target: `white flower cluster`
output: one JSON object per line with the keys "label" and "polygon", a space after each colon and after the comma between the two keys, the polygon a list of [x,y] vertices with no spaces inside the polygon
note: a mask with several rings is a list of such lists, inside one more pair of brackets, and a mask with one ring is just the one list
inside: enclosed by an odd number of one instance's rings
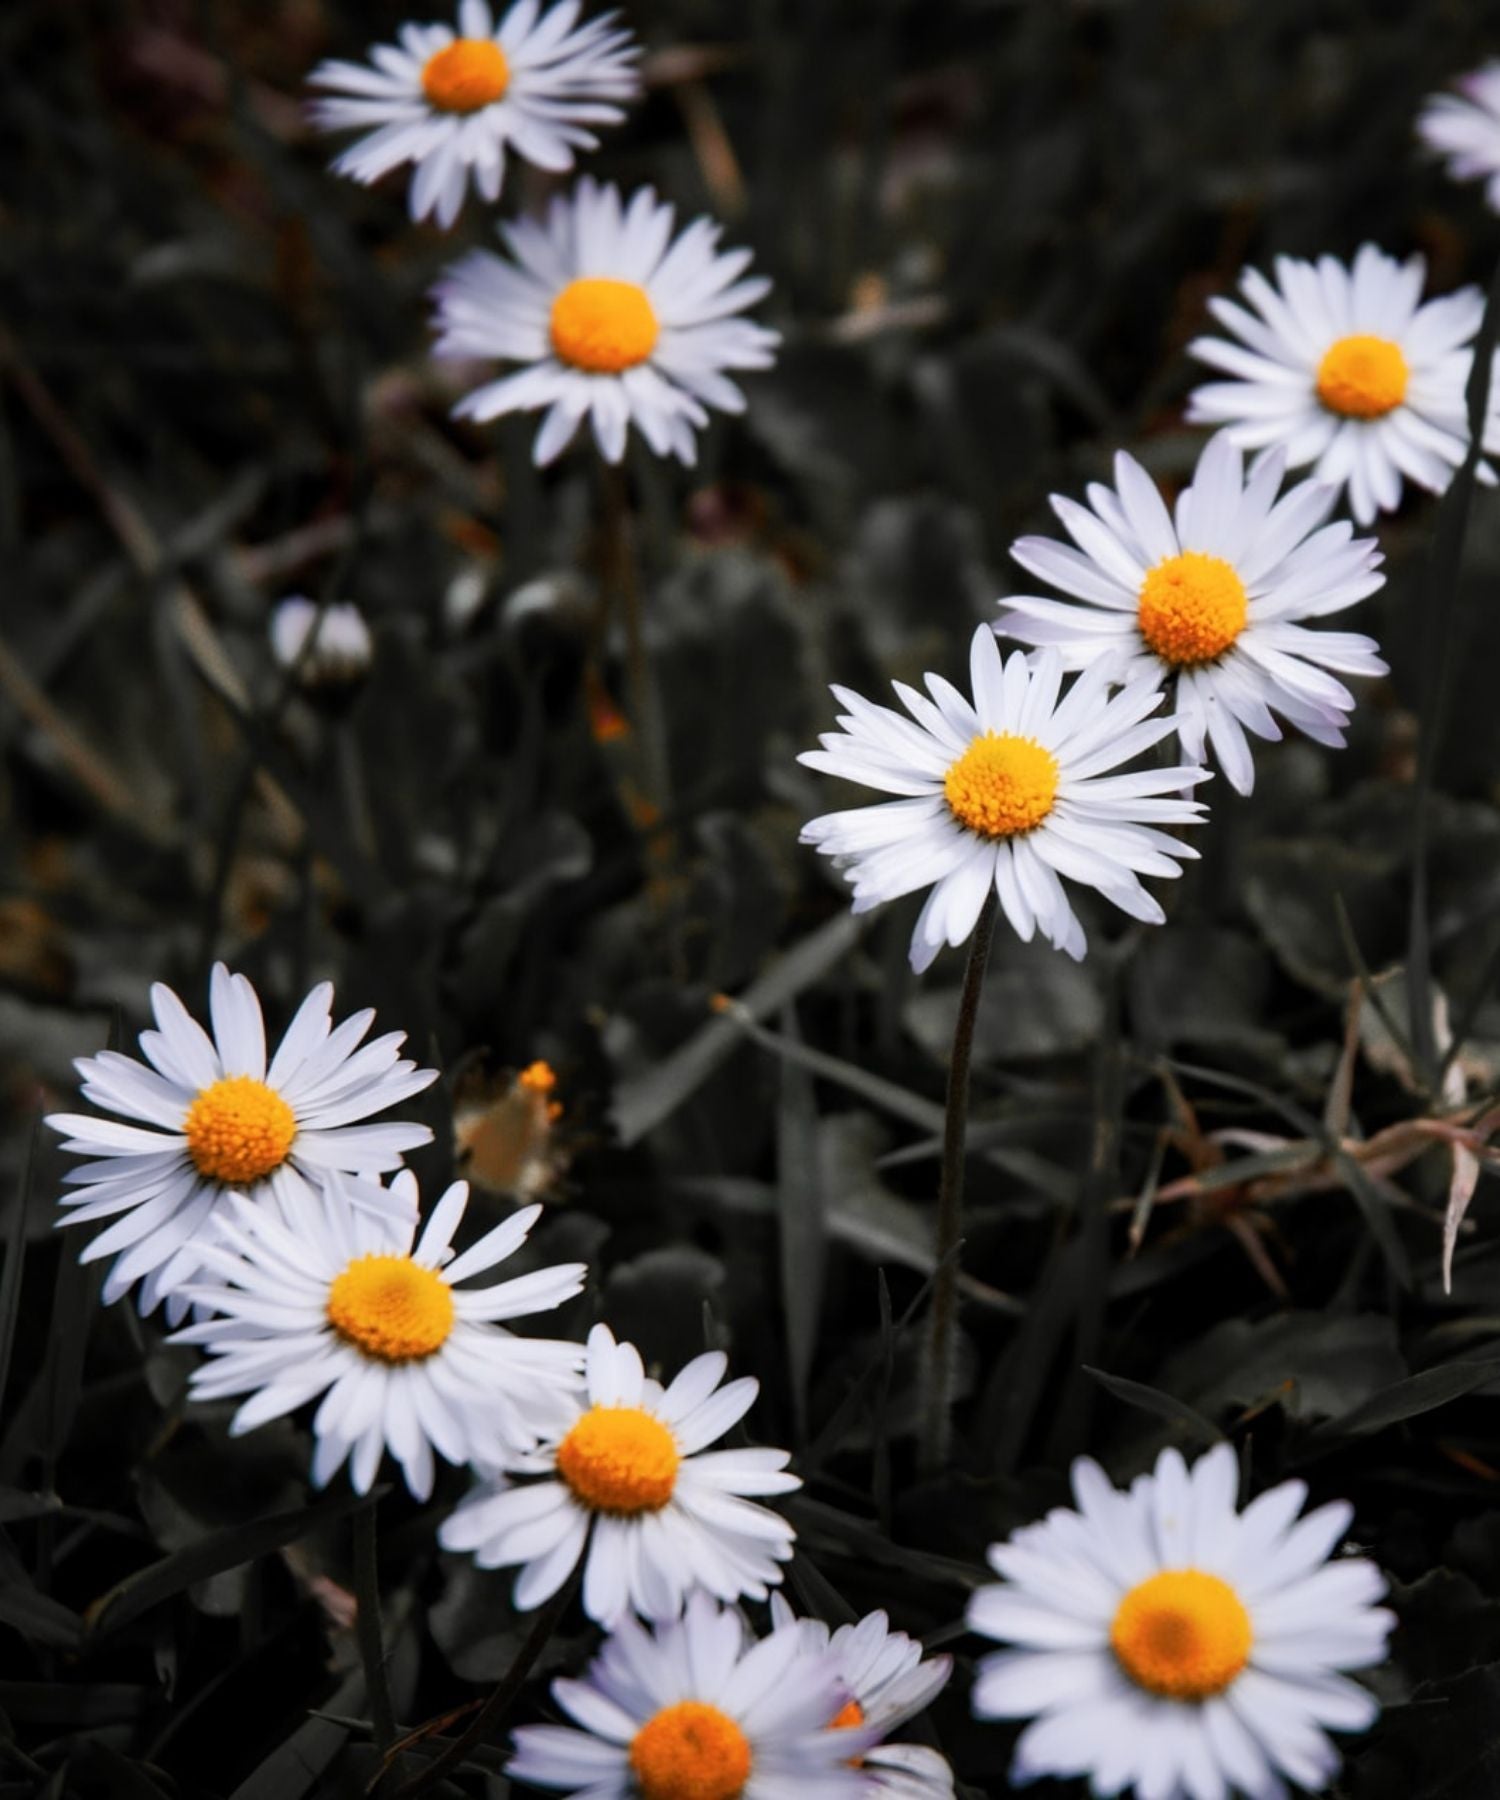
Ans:
{"label": "white flower cluster", "polygon": [[[754,1378],[726,1381],[727,1357],[714,1351],[691,1360],[666,1387],[646,1375],[639,1352],[597,1323],[584,1342],[516,1334],[509,1326],[558,1307],[583,1290],[587,1266],[568,1262],[477,1281],[523,1250],[543,1208],[527,1205],[457,1249],[470,1195],[464,1181],[449,1185],[425,1218],[402,1153],[432,1140],[425,1125],[365,1121],[430,1086],[437,1074],[399,1058],[400,1032],[364,1042],[374,1018],[368,1010],[333,1026],[329,985],[311,991],[269,1059],[261,1006],[251,982],[216,964],[210,986],[211,1036],[164,984],[151,990],[156,1028],[139,1034],[143,1061],[112,1050],[79,1061],[83,1095],[118,1118],[59,1113],[47,1121],[85,1161],[70,1171],[63,1223],[113,1221],[83,1250],[84,1261],[114,1254],[105,1297],[116,1300],[137,1284],[143,1314],[164,1302],[176,1341],[204,1351],[189,1388],[200,1403],[236,1398],[232,1435],[312,1406],[312,1482],[323,1487],[346,1465],[355,1491],[368,1493],[387,1453],[418,1500],[432,1495],[436,1458],[476,1471],[476,1484],[439,1530],[444,1548],[473,1553],[480,1566],[516,1568],[515,1605],[533,1609],[559,1593],[581,1563],[583,1609],[613,1634],[587,1683],[559,1682],[558,1704],[585,1729],[519,1731],[515,1772],[546,1787],[642,1782],[663,1800],[692,1800],[737,1770],[724,1795],[782,1793],[952,1795],[952,1772],[935,1751],[884,1741],[947,1682],[949,1659],[928,1659],[880,1613],[834,1635],[783,1610],[766,1640],[753,1644],[733,1602],[768,1599],[793,1551],[793,1526],[759,1501],[800,1487],[781,1449],[711,1448],[744,1418],[759,1393]],[[628,1694],[609,1684],[607,1671],[633,1671]],[[538,1085],[537,1064],[519,1082]]]}

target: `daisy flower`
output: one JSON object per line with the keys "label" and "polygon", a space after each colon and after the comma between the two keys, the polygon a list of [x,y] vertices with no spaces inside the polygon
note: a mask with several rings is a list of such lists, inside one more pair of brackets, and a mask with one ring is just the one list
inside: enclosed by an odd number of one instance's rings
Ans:
{"label": "daisy flower", "polygon": [[1253,788],[1254,764],[1245,732],[1273,741],[1282,735],[1273,711],[1321,743],[1340,747],[1354,697],[1331,671],[1368,677],[1386,672],[1374,640],[1360,634],[1309,630],[1305,622],[1345,609],[1384,584],[1376,540],[1355,538],[1348,522],[1325,524],[1338,490],[1309,480],[1278,498],[1285,453],[1274,449],[1244,481],[1241,454],[1226,432],[1212,438],[1172,513],[1141,465],[1123,451],[1115,458],[1115,486],[1090,485],[1088,509],[1057,495],[1051,503],[1077,548],[1037,536],[1018,540],[1011,553],[1025,569],[1071,596],[1068,601],[1032,596],[1006,597],[996,629],[1027,644],[1056,646],[1067,669],[1106,661],[1116,680],[1167,683],[1174,696],[1176,728],[1187,756],[1202,763],[1208,742],[1233,786],[1243,794]]}
{"label": "daisy flower", "polygon": [[517,1782],[577,1795],[583,1800],[857,1800],[870,1790],[860,1771],[847,1761],[867,1742],[864,1732],[830,1732],[825,1725],[840,1703],[841,1683],[835,1662],[796,1631],[777,1631],[753,1643],[740,1616],[699,1591],[691,1596],[684,1617],[649,1628],[627,1617],[615,1629],[581,1680],[554,1680],[552,1698],[574,1726],[535,1725],[517,1728],[508,1773]]}
{"label": "daisy flower", "polygon": [[[271,614],[269,633],[273,655],[281,669],[297,668],[297,678],[305,687],[339,686],[358,680],[369,669],[373,656],[373,643],[369,629],[359,609],[349,602],[326,605],[319,620],[317,603],[298,595],[282,600]],[[316,635],[309,650],[303,650],[316,620]]]}
{"label": "daisy flower", "polygon": [[823,734],[823,749],[799,756],[808,767],[901,797],[892,802],[825,815],[804,825],[800,840],[845,863],[857,913],[924,887],[932,887],[914,930],[910,955],[914,970],[925,971],[944,942],[956,946],[968,939],[992,885],[1007,917],[1023,941],[1039,930],[1054,945],[1081,959],[1087,944],[1060,877],[1085,883],[1135,918],[1159,924],[1165,915],[1137,875],[1178,876],[1177,859],[1195,859],[1198,853],[1156,827],[1197,822],[1205,809],[1182,792],[1208,776],[1202,768],[1170,767],[1106,774],[1172,733],[1172,719],[1148,719],[1163,698],[1154,681],[1138,680],[1110,698],[1107,665],[1087,669],[1059,702],[1063,661],[1050,649],[1031,663],[1021,651],[1003,662],[991,627],[980,626],[971,643],[972,703],[940,676],[926,675],[927,696],[899,682],[892,684],[911,719],[835,685],[844,732]]}
{"label": "daisy flower", "polygon": [[405,24],[398,44],[373,47],[368,64],[326,60],[309,79],[332,95],[312,102],[312,117],[325,131],[355,129],[368,132],[335,160],[333,169],[367,185],[407,162],[416,165],[408,196],[411,216],[417,222],[432,214],[444,229],[456,220],[470,182],[486,202],[500,197],[508,148],[542,169],[557,173],[572,168],[575,150],[598,147],[591,126],[615,124],[624,116],[619,104],[639,94],[638,47],[611,12],[580,26],[578,0],[562,0],[544,13],[539,0],[518,0],[496,24],[487,0],[460,0],[457,35],[447,24]]}
{"label": "daisy flower", "polygon": [[456,1256],[451,1245],[468,1203],[467,1183],[455,1182],[442,1194],[420,1234],[416,1177],[404,1170],[390,1184],[399,1212],[383,1214],[354,1202],[365,1183],[333,1177],[321,1195],[288,1218],[238,1199],[220,1228],[220,1243],[202,1250],[204,1270],[186,1293],[215,1315],[178,1332],[172,1341],[203,1346],[210,1359],[190,1377],[191,1397],[202,1402],[247,1393],[230,1426],[236,1436],[324,1395],[314,1419],[313,1483],[322,1488],[348,1459],[354,1489],[368,1492],[385,1448],[401,1465],[411,1494],[425,1500],[433,1489],[433,1449],[452,1463],[488,1462],[529,1447],[577,1387],[583,1354],[576,1343],[515,1337],[499,1323],[553,1309],[582,1289],[586,1264],[559,1264],[486,1286],[459,1286],[504,1261],[518,1249],[543,1209],[535,1205],[516,1213]]}
{"label": "daisy flower", "polygon": [[745,275],[750,251],[719,252],[720,227],[701,217],[673,238],[674,210],[645,187],[624,203],[618,189],[584,177],[570,195],[555,197],[544,220],[520,220],[499,226],[513,261],[480,250],[456,263],[435,289],[439,357],[502,359],[525,366],[470,393],[455,407],[455,414],[486,422],[508,412],[547,409],[532,450],[538,466],[558,456],[587,415],[602,456],[617,464],[623,457],[629,425],[634,424],[657,456],[673,454],[689,466],[696,460],[695,430],[707,424],[709,406],[733,413],[744,411],[745,397],[724,371],[770,367],[779,335],[738,315],[769,291],[767,278]]}
{"label": "daisy flower", "polygon": [[690,1361],[666,1389],[644,1375],[640,1353],[598,1324],[587,1342],[586,1391],[569,1402],[569,1415],[528,1455],[505,1459],[501,1468],[540,1479],[516,1485],[499,1472],[476,1488],[441,1527],[438,1540],[448,1550],[472,1551],[480,1567],[523,1565],[515,1585],[515,1605],[524,1611],[542,1603],[560,1588],[587,1549],[582,1601],[589,1616],[609,1628],[632,1610],[655,1620],[675,1617],[695,1585],[726,1601],[745,1596],[763,1600],[791,1553],[794,1531],[784,1519],[742,1496],[786,1493],[802,1483],[785,1469],[788,1453],[770,1448],[702,1452],[743,1417],[758,1394],[758,1381],[744,1377],[720,1387],[728,1363],[720,1351]]}
{"label": "daisy flower", "polygon": [[1449,175],[1458,180],[1484,179],[1487,199],[1490,208],[1500,213],[1500,60],[1493,60],[1457,81],[1458,94],[1431,95],[1417,122],[1417,133],[1429,149],[1447,158]]}
{"label": "daisy flower", "polygon": [[[1419,255],[1401,263],[1366,243],[1348,268],[1329,255],[1313,262],[1277,257],[1275,286],[1253,268],[1243,272],[1240,285],[1251,310],[1220,296],[1209,307],[1239,342],[1204,336],[1189,345],[1189,354],[1234,378],[1199,386],[1189,398],[1188,419],[1228,426],[1235,442],[1247,450],[1281,446],[1292,468],[1315,462],[1317,479],[1347,490],[1352,513],[1361,526],[1400,504],[1403,478],[1435,493],[1443,492],[1467,451],[1466,385],[1485,300],[1476,286],[1422,304],[1425,261]],[[1500,389],[1492,385],[1482,448],[1500,450]],[[1481,463],[1480,478],[1493,483],[1494,471]]]}
{"label": "daisy flower", "polygon": [[[329,1171],[374,1175],[399,1168],[403,1153],[433,1140],[428,1127],[410,1123],[357,1124],[427,1088],[438,1074],[397,1058],[405,1033],[389,1033],[358,1049],[376,1015],[367,1009],[332,1027],[332,984],[318,984],[302,1003],[269,1064],[261,1006],[249,980],[216,963],[210,981],[211,1039],[169,987],[154,983],[150,996],[157,1028],[140,1034],[139,1043],[149,1066],[114,1050],[76,1060],[85,1099],[141,1125],[77,1114],[52,1114],[45,1123],[65,1135],[64,1149],[92,1158],[63,1177],[78,1192],[62,1196],[69,1225],[123,1214],[82,1252],[84,1262],[119,1253],[104,1285],[104,1299],[112,1303],[140,1280],[139,1308],[144,1315],[192,1274],[230,1195],[241,1193],[257,1204],[273,1196],[287,1213],[309,1200]],[[383,1190],[372,1186],[373,1204],[390,1207]],[[181,1318],[186,1303],[173,1301],[168,1317]]]}
{"label": "daisy flower", "polygon": [[903,1633],[890,1630],[887,1615],[881,1610],[831,1632],[823,1621],[795,1618],[780,1593],[770,1597],[774,1627],[800,1632],[810,1648],[829,1653],[839,1674],[843,1703],[827,1722],[832,1729],[864,1728],[879,1735],[858,1759],[866,1793],[898,1796],[905,1800],[934,1800],[954,1794],[952,1770],[943,1756],[926,1746],[885,1743],[884,1738],[929,1705],[950,1678],[952,1662],[946,1655],[923,1660],[922,1646]]}
{"label": "daisy flower", "polygon": [[1350,1524],[1353,1508],[1339,1501],[1296,1519],[1308,1491],[1301,1481],[1284,1482],[1237,1512],[1238,1463],[1232,1447],[1220,1444],[1189,1469],[1173,1448],[1123,1493],[1088,1458],[1074,1462],[1071,1480],[1079,1511],[1060,1508],[990,1550],[989,1559],[1003,1582],[978,1590],[967,1610],[970,1628],[1016,1647],[982,1659],[973,1692],[974,1711],[982,1718],[1031,1718],[1016,1747],[1010,1779],[1090,1776],[1094,1794],[1115,1794],[1132,1785],[1143,1800],[1220,1800],[1231,1789],[1261,1800],[1285,1800],[1287,1781],[1314,1792],[1329,1783],[1341,1761],[1327,1730],[1365,1730],[1379,1711],[1374,1696],[1339,1672],[1380,1663],[1394,1615],[1373,1605],[1386,1588],[1378,1568],[1363,1559],[1328,1560]]}

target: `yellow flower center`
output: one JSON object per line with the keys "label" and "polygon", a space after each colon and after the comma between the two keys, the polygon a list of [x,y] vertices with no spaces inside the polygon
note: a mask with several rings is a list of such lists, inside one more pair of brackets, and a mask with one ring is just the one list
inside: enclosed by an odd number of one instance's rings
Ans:
{"label": "yellow flower center", "polygon": [[524,1089],[543,1096],[550,1094],[557,1085],[557,1077],[555,1072],[547,1062],[539,1060],[529,1065],[518,1074],[517,1084]]}
{"label": "yellow flower center", "polygon": [[671,1499],[681,1457],[669,1428],[639,1408],[594,1406],[580,1417],[557,1448],[557,1469],[573,1494],[591,1510],[626,1517],[659,1510]]}
{"label": "yellow flower center", "polygon": [[639,284],[610,278],[588,277],[572,280],[555,298],[550,315],[551,346],[565,363],[592,373],[618,373],[641,364],[649,357],[659,338],[659,323],[647,293]]}
{"label": "yellow flower center", "polygon": [[1404,353],[1397,343],[1375,335],[1357,334],[1338,339],[1322,356],[1316,382],[1318,396],[1323,405],[1337,414],[1366,419],[1379,418],[1397,407],[1405,398],[1410,372]]}
{"label": "yellow flower center", "polygon": [[189,1156],[201,1175],[226,1184],[239,1185],[261,1180],[285,1161],[297,1132],[297,1120],[289,1103],[264,1083],[244,1074],[224,1078],[198,1093],[188,1111],[184,1125]]}
{"label": "yellow flower center", "polygon": [[498,44],[491,39],[458,39],[429,58],[422,71],[423,91],[430,104],[440,111],[463,114],[475,112],[501,98],[509,85],[510,71],[506,56]]}
{"label": "yellow flower center", "polygon": [[369,1358],[394,1365],[424,1358],[439,1350],[451,1333],[456,1312],[450,1288],[435,1271],[420,1266],[407,1256],[368,1254],[352,1260],[330,1285],[326,1307],[327,1318],[339,1335]]}
{"label": "yellow flower center", "polygon": [[944,794],[954,818],[981,836],[992,838],[1012,837],[1032,830],[1048,816],[1056,798],[1060,768],[1054,755],[1033,739],[1010,733],[985,732],[973,740],[963,754],[949,767],[944,778]]}
{"label": "yellow flower center", "polygon": [[851,1698],[829,1722],[829,1729],[850,1729],[862,1725],[865,1720],[865,1714],[861,1705],[857,1700]]}
{"label": "yellow flower center", "polygon": [[1233,1588],[1216,1576],[1194,1569],[1159,1572],[1131,1589],[1120,1602],[1111,1627],[1110,1643],[1124,1672],[1141,1687],[1164,1698],[1200,1702],[1225,1690],[1246,1666],[1252,1643],[1252,1626],[1247,1610]]}
{"label": "yellow flower center", "polygon": [[737,1723],[716,1707],[689,1699],[663,1708],[642,1726],[631,1741],[628,1758],[643,1800],[737,1800],[750,1776],[752,1757],[749,1741]]}
{"label": "yellow flower center", "polygon": [[1141,589],[1138,608],[1138,625],[1147,646],[1165,661],[1173,665],[1190,666],[1213,662],[1234,644],[1248,620],[1248,600],[1244,584],[1229,561],[1192,550],[1165,559],[1148,571]]}

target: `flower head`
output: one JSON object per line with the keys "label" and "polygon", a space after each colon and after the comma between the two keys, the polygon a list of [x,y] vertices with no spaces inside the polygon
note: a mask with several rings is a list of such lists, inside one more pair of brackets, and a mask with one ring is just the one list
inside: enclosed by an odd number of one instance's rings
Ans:
{"label": "flower head", "polygon": [[[63,1177],[77,1192],[62,1196],[67,1225],[120,1216],[82,1252],[84,1261],[118,1253],[103,1290],[111,1302],[140,1280],[139,1308],[145,1314],[193,1274],[231,1195],[241,1192],[253,1205],[275,1199],[287,1215],[310,1201],[328,1172],[378,1174],[399,1168],[404,1152],[432,1140],[428,1127],[412,1123],[357,1124],[429,1087],[438,1074],[397,1057],[405,1034],[390,1033],[358,1049],[376,1015],[369,1009],[331,1026],[332,984],[321,983],[307,995],[269,1063],[261,1007],[251,982],[215,964],[209,986],[213,1038],[192,1019],[174,992],[159,982],[150,991],[157,1029],[139,1035],[148,1066],[114,1050],[77,1061],[85,1099],[144,1126],[77,1114],[53,1114],[46,1123],[67,1137],[63,1147],[91,1158]],[[370,1185],[364,1203],[389,1212],[394,1205],[384,1190]],[[180,1319],[186,1303],[176,1299],[168,1315]]]}
{"label": "flower head", "polygon": [[587,1344],[586,1388],[533,1453],[505,1459],[506,1471],[541,1478],[514,1485],[503,1472],[480,1484],[440,1528],[440,1543],[449,1550],[472,1551],[481,1567],[523,1565],[514,1589],[517,1607],[535,1608],[559,1589],[588,1547],[582,1599],[588,1616],[609,1627],[632,1610],[655,1620],[675,1617],[695,1585],[725,1600],[764,1597],[790,1554],[794,1533],[785,1519],[743,1497],[789,1492],[801,1482],[786,1471],[787,1453],[766,1448],[702,1452],[747,1413],[758,1392],[758,1382],[745,1377],[720,1387],[727,1365],[722,1352],[707,1353],[689,1363],[666,1388],[645,1376],[639,1352],[596,1324]]}
{"label": "flower head", "polygon": [[482,422],[512,411],[547,410],[533,446],[537,464],[553,461],[588,416],[600,451],[611,462],[620,462],[632,423],[657,455],[673,454],[688,465],[696,460],[695,431],[707,423],[708,407],[743,412],[745,397],[725,372],[770,367],[778,335],[738,315],[769,291],[766,277],[745,276],[750,251],[719,252],[720,227],[701,217],[673,239],[674,211],[646,187],[624,203],[618,189],[583,177],[570,195],[554,198],[544,221],[521,220],[499,227],[513,260],[477,251],[455,264],[435,290],[439,357],[501,358],[525,366],[466,395],[455,411]]}
{"label": "flower head", "polygon": [[508,149],[551,173],[571,169],[575,150],[598,147],[591,126],[617,123],[623,116],[620,104],[639,93],[638,47],[609,13],[580,26],[580,0],[562,0],[544,12],[539,0],[518,0],[496,24],[487,0],[459,0],[457,35],[447,24],[405,24],[396,44],[373,47],[368,65],[335,59],[319,65],[310,80],[331,93],[312,102],[313,120],[325,130],[361,129],[365,134],[333,162],[334,169],[368,185],[402,164],[415,164],[408,202],[414,221],[433,215],[445,229],[456,220],[470,182],[483,199],[493,203],[500,195]]}
{"label": "flower head", "polygon": [[823,748],[798,758],[812,768],[902,797],[893,802],[817,817],[803,828],[801,840],[846,863],[857,912],[928,886],[932,889],[914,930],[910,961],[919,972],[929,966],[941,945],[966,941],[992,886],[1008,919],[1023,941],[1039,930],[1053,945],[1081,958],[1087,945],[1060,878],[1083,882],[1136,918],[1159,923],[1164,915],[1138,875],[1177,876],[1177,861],[1198,853],[1156,827],[1195,822],[1205,809],[1182,792],[1207,776],[1201,769],[1178,766],[1107,775],[1172,732],[1172,719],[1148,719],[1163,698],[1155,680],[1138,680],[1110,698],[1108,666],[1089,668],[1059,701],[1063,664],[1055,651],[1045,651],[1032,665],[1021,651],[1003,662],[992,629],[982,625],[971,642],[972,703],[939,676],[928,674],[926,696],[899,682],[893,684],[911,719],[836,686],[844,732],[823,735]]}
{"label": "flower head", "polygon": [[482,1288],[458,1285],[504,1261],[520,1247],[542,1209],[524,1208],[456,1256],[451,1244],[468,1204],[467,1184],[456,1182],[442,1195],[419,1234],[416,1178],[404,1171],[390,1185],[399,1212],[383,1215],[353,1201],[368,1184],[334,1178],[318,1198],[291,1215],[237,1201],[220,1230],[220,1243],[203,1250],[204,1271],[187,1291],[192,1300],[216,1315],[179,1331],[175,1341],[201,1345],[211,1358],[191,1376],[191,1396],[201,1401],[248,1393],[230,1428],[238,1435],[324,1395],[314,1420],[313,1481],[322,1487],[348,1458],[356,1491],[368,1492],[385,1448],[402,1464],[409,1490],[420,1500],[432,1492],[434,1449],[451,1463],[489,1462],[528,1448],[562,1410],[578,1381],[583,1356],[578,1344],[513,1336],[500,1322],[551,1310],[581,1290],[587,1267],[578,1263],[555,1265]]}
{"label": "flower head", "polygon": [[795,1630],[778,1631],[753,1643],[740,1616],[701,1591],[692,1594],[683,1617],[650,1628],[626,1617],[617,1625],[581,1681],[555,1680],[552,1697],[573,1726],[534,1725],[516,1729],[509,1773],[516,1781],[600,1800],[790,1800],[857,1800],[872,1789],[852,1762],[875,1734],[825,1729],[840,1703],[841,1680],[833,1658]]}
{"label": "flower head", "polygon": [[881,1610],[833,1631],[820,1620],[795,1618],[780,1593],[770,1597],[775,1629],[799,1631],[810,1648],[829,1653],[839,1674],[842,1700],[828,1723],[833,1730],[861,1729],[878,1735],[857,1760],[867,1793],[901,1796],[903,1800],[952,1796],[953,1773],[945,1758],[927,1746],[885,1743],[887,1736],[931,1704],[951,1676],[952,1662],[948,1656],[924,1658],[921,1646],[902,1632],[890,1630],[887,1615]]}
{"label": "flower head", "polygon": [[[374,653],[370,631],[359,609],[351,603],[333,603],[324,608],[320,619],[318,605],[305,597],[295,596],[282,600],[272,613],[270,624],[271,647],[277,662],[283,669],[295,669],[302,684],[309,687],[334,686],[354,682],[368,670]],[[310,648],[303,650],[316,622],[316,634]]]}
{"label": "flower head", "polygon": [[1096,1794],[1129,1788],[1163,1798],[1241,1790],[1256,1800],[1280,1800],[1287,1780],[1314,1792],[1329,1783],[1340,1762],[1327,1730],[1365,1730],[1379,1710],[1373,1696],[1339,1672],[1380,1663],[1394,1616],[1374,1605],[1386,1584],[1372,1562],[1328,1558],[1352,1520],[1352,1507],[1333,1502],[1297,1520],[1307,1490],[1301,1481],[1285,1482],[1237,1512],[1238,1463],[1232,1448],[1220,1444],[1189,1469],[1171,1448],[1124,1493],[1113,1488],[1095,1462],[1081,1458],[1072,1469],[1077,1511],[1059,1508],[989,1552],[1002,1582],[977,1591],[967,1613],[971,1629],[1016,1647],[983,1659],[972,1696],[980,1718],[1033,1718],[1017,1744],[1011,1780],[1090,1775]]}
{"label": "flower head", "polygon": [[1273,740],[1282,735],[1274,711],[1321,743],[1339,746],[1355,698],[1332,671],[1369,677],[1386,671],[1373,640],[1359,634],[1310,630],[1305,622],[1345,609],[1384,584],[1376,541],[1355,538],[1347,521],[1325,524],[1338,490],[1307,481],[1278,498],[1285,453],[1273,450],[1244,481],[1240,451],[1225,432],[1213,437],[1172,513],[1143,468],[1123,451],[1115,459],[1115,487],[1090,486],[1088,510],[1058,495],[1051,502],[1077,548],[1039,537],[1020,539],[1011,551],[1022,567],[1071,596],[1067,601],[1027,595],[1004,598],[998,630],[1027,644],[1055,646],[1067,669],[1107,663],[1118,681],[1148,679],[1171,685],[1177,730],[1187,756],[1200,763],[1209,745],[1235,789],[1248,793],[1255,771],[1246,733]]}
{"label": "flower head", "polygon": [[1418,118],[1417,133],[1428,148],[1446,158],[1450,175],[1456,180],[1484,180],[1487,203],[1493,211],[1500,212],[1500,60],[1493,60],[1456,82],[1459,92],[1431,96]]}
{"label": "flower head", "polygon": [[[1315,263],[1279,256],[1274,286],[1257,270],[1245,269],[1239,286],[1253,311],[1220,296],[1209,307],[1239,342],[1204,336],[1189,345],[1191,355],[1234,378],[1201,385],[1190,395],[1188,415],[1194,422],[1226,424],[1236,445],[1259,451],[1280,447],[1290,468],[1315,463],[1317,479],[1347,492],[1354,517],[1362,526],[1400,503],[1404,478],[1437,494],[1445,490],[1468,447],[1465,389],[1483,309],[1483,294],[1473,286],[1423,304],[1424,260],[1418,256],[1401,263],[1366,243],[1349,267],[1328,255]],[[1500,384],[1492,384],[1482,447],[1500,450]],[[1480,478],[1493,483],[1494,471],[1481,463]]]}

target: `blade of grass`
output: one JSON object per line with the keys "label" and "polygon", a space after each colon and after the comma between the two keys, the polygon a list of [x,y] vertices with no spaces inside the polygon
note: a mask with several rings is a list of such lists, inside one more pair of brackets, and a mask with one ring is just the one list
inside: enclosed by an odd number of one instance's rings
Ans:
{"label": "blade of grass", "polygon": [[[812,1082],[806,1072],[789,1061],[780,1064],[780,1090],[776,1119],[779,1262],[790,1382],[797,1442],[805,1441],[807,1426],[807,1387],[817,1343],[818,1323],[821,1315],[827,1238],[819,1164],[818,1122]],[[782,1032],[791,1043],[799,1041],[794,1005],[789,1002],[782,1012]]]}
{"label": "blade of grass", "polygon": [[[632,1146],[672,1115],[742,1043],[742,1029],[730,1018],[715,1018],[662,1062],[620,1086],[614,1112],[615,1131],[622,1147]],[[869,916],[841,912],[788,950],[746,990],[738,1003],[757,1020],[777,1010],[821,977],[856,944]]]}
{"label": "blade of grass", "polygon": [[23,1161],[21,1178],[14,1197],[11,1228],[5,1244],[4,1268],[0,1273],[0,1410],[6,1392],[18,1318],[22,1275],[25,1255],[25,1229],[29,1211],[36,1152],[41,1121],[38,1115],[32,1120]]}
{"label": "blade of grass", "polygon": [[387,1489],[379,1486],[366,1495],[341,1494],[309,1507],[303,1506],[215,1534],[170,1555],[122,1580],[91,1604],[84,1615],[93,1639],[107,1635],[200,1581],[259,1558],[365,1507],[373,1506]]}
{"label": "blade of grass", "polygon": [[1183,1427],[1209,1445],[1223,1441],[1224,1434],[1207,1418],[1190,1405],[1156,1388],[1122,1377],[1110,1374],[1096,1367],[1084,1364],[1083,1371],[1115,1398],[1162,1419],[1179,1428]]}

